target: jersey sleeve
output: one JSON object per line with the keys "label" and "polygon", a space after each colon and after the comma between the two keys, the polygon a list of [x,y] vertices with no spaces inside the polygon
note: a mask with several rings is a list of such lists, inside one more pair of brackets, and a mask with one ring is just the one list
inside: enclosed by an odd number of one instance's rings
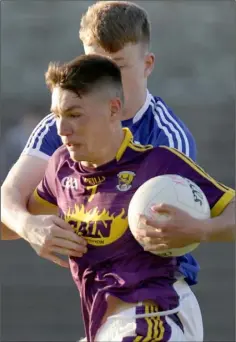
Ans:
{"label": "jersey sleeve", "polygon": [[156,100],[156,112],[159,114],[155,117],[158,121],[158,125],[161,129],[160,135],[158,137],[158,145],[161,145],[177,149],[188,157],[189,157],[196,162],[197,152],[196,143],[194,138],[192,134],[188,128],[173,112],[165,103],[159,96]]}
{"label": "jersey sleeve", "polygon": [[37,187],[34,192],[34,198],[39,202],[44,204],[45,205],[52,205],[57,206],[57,163],[58,165],[57,157],[57,153],[55,153],[49,160],[45,174],[42,180]]}
{"label": "jersey sleeve", "polygon": [[217,181],[203,170],[203,169],[190,159],[176,149],[165,147],[164,146],[160,148],[162,150],[161,157],[165,161],[162,166],[160,166],[158,170],[159,174],[176,174],[189,179],[198,185],[204,193],[209,203],[211,210],[211,216],[213,217],[217,216],[223,212],[226,207],[232,200],[235,196],[235,191],[228,187]]}
{"label": "jersey sleeve", "polygon": [[35,128],[31,134],[21,155],[25,155],[36,156],[43,159],[48,160],[52,155],[62,144],[61,138],[57,133],[56,120],[53,114],[49,114],[43,119],[40,122]]}

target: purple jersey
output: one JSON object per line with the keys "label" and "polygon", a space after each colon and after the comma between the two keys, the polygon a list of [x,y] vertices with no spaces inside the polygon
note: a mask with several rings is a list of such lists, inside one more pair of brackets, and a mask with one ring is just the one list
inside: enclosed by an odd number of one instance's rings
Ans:
{"label": "purple jersey", "polygon": [[[146,101],[133,118],[121,122],[122,126],[130,129],[133,135],[135,141],[143,145],[151,144],[156,147],[162,145],[175,148],[182,152],[195,161],[196,159],[196,145],[193,136],[186,126],[173,112],[160,97],[154,97],[147,91]],[[53,114],[49,114],[40,122],[32,133],[22,153],[23,154],[34,156],[48,160],[52,155],[62,144],[61,138],[58,134],[56,126],[56,119]],[[178,258],[179,267],[189,285],[196,284],[199,270],[199,266],[191,254],[187,254]]]}
{"label": "purple jersey", "polygon": [[166,147],[141,146],[133,143],[132,135],[129,129],[125,129],[125,138],[114,160],[95,169],[85,167],[72,161],[66,148],[62,147],[58,149],[50,160],[45,176],[35,192],[40,198],[59,207],[61,216],[74,227],[76,233],[85,237],[88,243],[88,252],[81,258],[70,258],[70,265],[73,278],[80,292],[82,301],[82,309],[87,337],[92,342],[99,327],[107,306],[106,301],[106,296],[111,295],[115,296],[126,302],[141,302],[145,300],[152,300],[157,303],[160,310],[168,310],[177,307],[179,298],[173,287],[178,270],[177,258],[163,258],[145,251],[133,237],[128,227],[127,212],[132,195],[144,182],[153,177],[165,174],[178,174],[187,178],[198,184],[205,194],[209,202],[213,215],[219,214],[234,196],[234,191],[218,183],[210,177],[190,159],[176,150]]}

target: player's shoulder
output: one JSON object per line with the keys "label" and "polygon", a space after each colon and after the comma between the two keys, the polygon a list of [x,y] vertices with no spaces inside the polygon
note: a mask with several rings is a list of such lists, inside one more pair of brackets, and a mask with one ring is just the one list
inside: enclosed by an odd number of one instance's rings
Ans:
{"label": "player's shoulder", "polygon": [[196,143],[193,135],[187,126],[180,117],[177,116],[169,106],[165,103],[163,99],[157,96],[152,96],[152,112],[154,120],[155,126],[157,127],[158,133],[156,136],[155,146],[160,145],[164,145],[175,148],[189,156],[194,159],[196,159]]}
{"label": "player's shoulder", "polygon": [[36,156],[40,158],[48,160],[52,155],[57,148],[63,144],[60,137],[58,134],[56,124],[56,119],[54,114],[50,113],[43,118],[36,126],[32,132],[21,154],[27,155]]}
{"label": "player's shoulder", "polygon": [[155,120],[158,126],[159,124],[163,130],[166,126],[167,127],[174,132],[178,132],[180,133],[184,132],[189,138],[193,137],[189,129],[182,119],[177,115],[174,112],[172,108],[167,105],[167,104],[161,97],[157,96],[152,96],[153,109],[153,113],[159,118]]}
{"label": "player's shoulder", "polygon": [[179,117],[174,113],[172,108],[168,106],[166,102],[160,97],[151,95],[152,101],[153,106],[152,107],[154,112],[162,119],[163,123],[167,120],[168,121],[173,123],[176,122],[185,127],[185,125],[180,117]]}
{"label": "player's shoulder", "polygon": [[165,158],[179,158],[184,159],[191,160],[191,158],[187,157],[184,153],[175,148],[164,145],[161,145],[154,147],[151,152],[151,154],[159,158],[161,158],[162,162]]}

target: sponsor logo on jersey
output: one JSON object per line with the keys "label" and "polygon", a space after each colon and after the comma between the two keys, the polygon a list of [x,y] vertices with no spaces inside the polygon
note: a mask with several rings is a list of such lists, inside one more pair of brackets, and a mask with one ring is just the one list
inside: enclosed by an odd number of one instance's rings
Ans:
{"label": "sponsor logo on jersey", "polygon": [[101,184],[102,183],[107,179],[103,176],[98,176],[96,177],[83,177],[84,184],[85,182],[86,184],[87,185],[92,186]]}
{"label": "sponsor logo on jersey", "polygon": [[119,173],[118,172],[117,178],[118,176],[118,185],[115,187],[120,191],[125,191],[129,190],[132,186],[132,183],[136,174],[134,172],[130,171],[123,171]]}
{"label": "sponsor logo on jersey", "polygon": [[78,190],[78,183],[77,179],[76,179],[72,177],[64,177],[61,182],[62,186],[63,187],[67,189],[73,189]]}
{"label": "sponsor logo on jersey", "polygon": [[84,237],[88,243],[94,246],[101,246],[108,245],[114,242],[120,238],[124,234],[128,228],[128,222],[126,213],[124,208],[120,213],[116,214],[111,214],[108,210],[104,209],[100,210],[96,207],[92,209],[87,211],[83,205],[75,205],[74,209],[68,211],[64,216],[64,220],[74,227],[75,232],[79,235]]}

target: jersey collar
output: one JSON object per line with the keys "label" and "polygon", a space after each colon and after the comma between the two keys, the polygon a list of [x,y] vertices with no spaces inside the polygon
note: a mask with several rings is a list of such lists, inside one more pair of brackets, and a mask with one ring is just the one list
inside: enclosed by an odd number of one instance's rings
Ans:
{"label": "jersey collar", "polygon": [[152,96],[148,90],[146,92],[146,99],[144,104],[139,110],[133,118],[133,124],[134,124],[140,120],[146,112],[151,103]]}
{"label": "jersey collar", "polygon": [[123,142],[122,143],[116,155],[116,160],[119,161],[121,160],[119,159],[121,159],[133,138],[133,136],[131,132],[128,128],[123,128],[124,136]]}

